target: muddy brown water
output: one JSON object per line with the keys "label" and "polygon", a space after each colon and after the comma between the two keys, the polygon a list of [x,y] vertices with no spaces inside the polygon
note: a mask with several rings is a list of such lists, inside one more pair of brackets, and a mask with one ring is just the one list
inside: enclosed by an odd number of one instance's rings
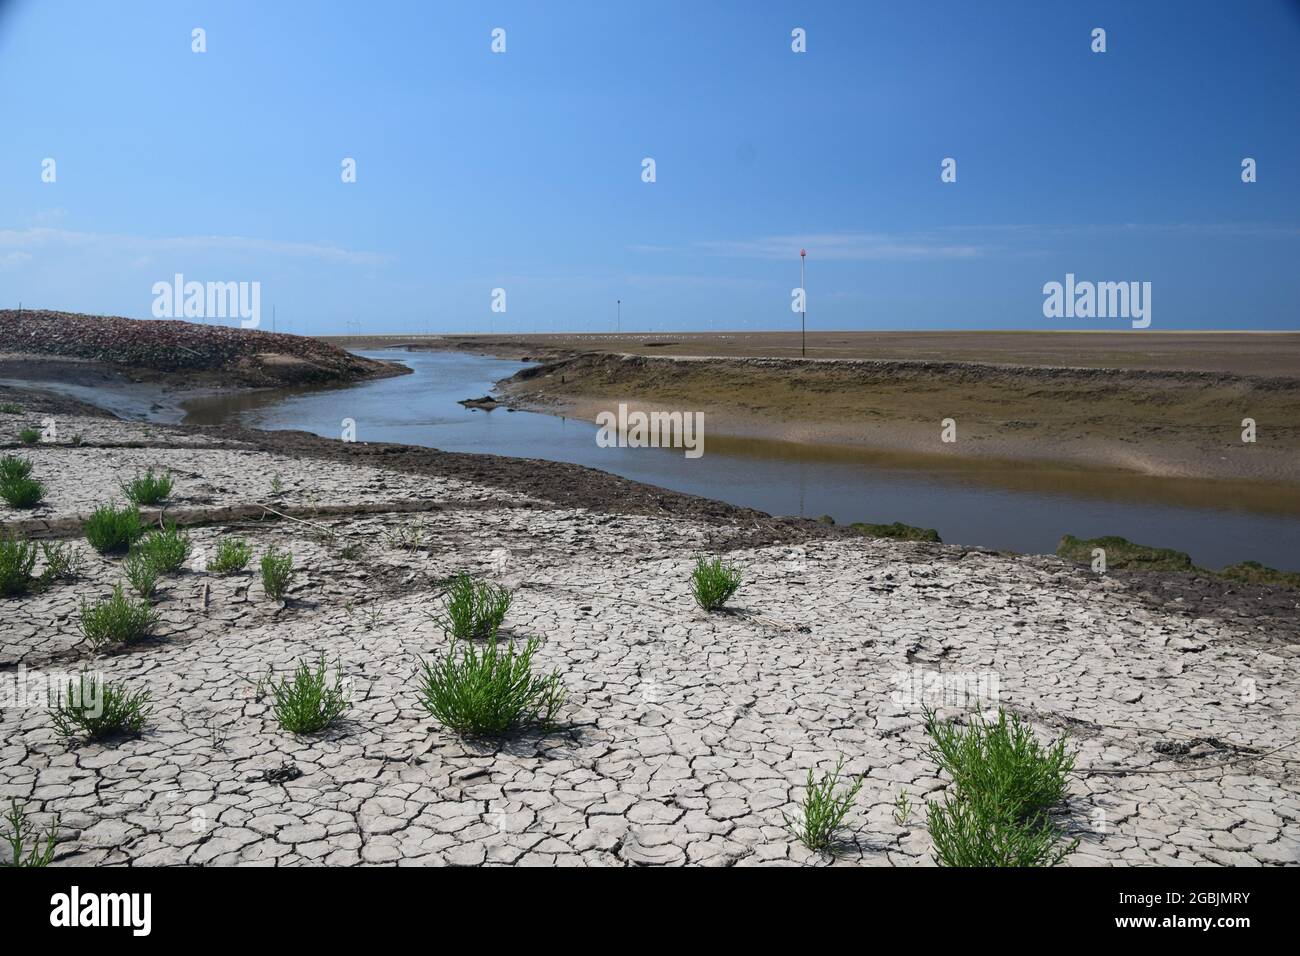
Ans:
{"label": "muddy brown water", "polygon": [[199,399],[186,403],[186,424],[237,424],[266,429],[297,429],[332,438],[342,437],[350,419],[357,440],[420,445],[450,451],[545,459],[586,465],[643,482],[781,515],[830,516],[837,521],[901,522],[938,530],[944,541],[1033,553],[1051,553],[1064,533],[1085,537],[1119,535],[1134,541],[1187,551],[1197,564],[1215,569],[1247,559],[1288,570],[1300,570],[1300,496],[1291,489],[1259,484],[1154,478],[1116,472],[998,461],[956,462],[949,458],[885,453],[705,434],[704,455],[691,459],[681,449],[599,447],[596,424],[524,411],[466,409],[457,401],[481,396],[526,364],[465,353],[386,350],[359,354],[405,362],[415,373],[337,389],[264,391]]}

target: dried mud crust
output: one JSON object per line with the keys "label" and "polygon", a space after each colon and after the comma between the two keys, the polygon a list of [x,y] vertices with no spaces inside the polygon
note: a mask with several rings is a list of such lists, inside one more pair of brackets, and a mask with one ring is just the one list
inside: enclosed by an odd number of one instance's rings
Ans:
{"label": "dried mud crust", "polygon": [[[731,614],[704,615],[685,594],[691,555],[704,536],[693,522],[627,515],[618,535],[590,511],[440,513],[429,547],[409,553],[384,545],[392,517],[366,515],[345,528],[369,547],[361,559],[344,559],[297,527],[265,526],[246,531],[256,548],[291,546],[301,571],[285,607],[265,600],[252,573],[212,579],[209,604],[199,602],[197,571],[169,579],[158,637],[124,652],[96,655],[77,643],[69,612],[79,592],[102,593],[114,577],[114,562],[92,558],[89,579],[17,601],[14,618],[33,636],[66,639],[58,657],[25,657],[29,670],[88,666],[153,693],[156,709],[141,737],[70,747],[56,740],[41,708],[0,712],[0,795],[26,800],[34,814],[61,813],[64,840],[57,863],[88,865],[382,864],[825,864],[790,838],[781,815],[794,812],[808,766],[826,767],[840,752],[868,782],[844,829],[838,864],[926,865],[930,846],[919,817],[900,825],[891,812],[900,789],[917,804],[940,789],[915,709],[896,698],[898,673],[998,672],[1002,700],[1046,734],[1068,729],[1081,754],[1064,823],[1084,844],[1072,863],[1133,865],[1294,863],[1300,850],[1300,803],[1293,754],[1268,754],[1300,733],[1291,701],[1300,682],[1297,661],[1262,656],[1225,631],[1132,607],[1122,593],[1097,582],[1071,590],[1054,571],[996,554],[970,552],[960,564],[920,561],[915,545],[857,539],[744,550],[746,585]],[[571,695],[559,729],[490,746],[460,740],[433,725],[418,707],[411,684],[420,657],[436,652],[437,582],[459,567],[494,576],[517,590],[507,625],[512,634],[542,634],[541,666],[559,668]],[[322,652],[346,674],[354,707],[336,731],[296,738],[278,729],[257,681]],[[1248,675],[1259,680],[1260,700],[1247,704],[1232,694]],[[496,567],[485,541],[509,555]],[[197,532],[199,547],[210,548],[214,530]],[[376,577],[410,584],[377,589]]]}
{"label": "dried mud crust", "polygon": [[1187,572],[1122,572],[1114,572],[1115,578],[1133,598],[1147,608],[1192,619],[1204,619],[1231,626],[1285,655],[1300,654],[1300,590],[1278,586],[1263,587],[1241,584]]}

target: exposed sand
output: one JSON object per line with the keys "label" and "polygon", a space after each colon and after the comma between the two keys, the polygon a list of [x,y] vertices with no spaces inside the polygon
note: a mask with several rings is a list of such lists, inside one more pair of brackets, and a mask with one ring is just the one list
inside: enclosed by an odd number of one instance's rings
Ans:
{"label": "exposed sand", "polygon": [[[1022,464],[1104,474],[1231,483],[1210,494],[1264,502],[1266,510],[1296,511],[1300,474],[1300,333],[1094,333],[943,332],[939,333],[819,333],[809,337],[809,359],[791,358],[799,337],[776,333],[695,335],[451,336],[334,341],[356,347],[398,346],[469,350],[551,363],[505,384],[503,392],[513,406],[591,420],[623,402],[633,409],[705,412],[707,435],[930,458],[930,467],[945,468],[961,463],[1013,472]],[[1255,420],[1255,442],[1242,442],[1243,419]],[[956,442],[942,441],[945,418],[956,424]]]}
{"label": "exposed sand", "polygon": [[[1220,479],[1293,484],[1300,481],[1300,380],[1235,377],[1223,374],[852,361],[805,363],[788,360],[652,358],[585,355],[518,377],[505,385],[504,394],[520,406],[590,419],[624,401],[631,407],[705,412],[708,433],[962,459],[1069,463],[1082,469],[1113,470],[1171,478]],[[1242,443],[1242,421],[1248,417],[1257,421],[1256,443]],[[955,442],[942,440],[945,419],[955,422]]]}
{"label": "exposed sand", "polygon": [[[987,363],[1043,367],[1129,368],[1206,371],[1242,375],[1295,377],[1300,374],[1300,332],[1167,332],[1149,331],[1117,332],[936,331],[928,332],[809,332],[807,358]],[[673,333],[387,336],[326,336],[321,339],[348,349],[377,349],[402,346],[465,349],[509,356],[559,356],[591,351],[628,354],[709,357],[800,358],[800,341],[798,332],[720,332],[716,333]]]}

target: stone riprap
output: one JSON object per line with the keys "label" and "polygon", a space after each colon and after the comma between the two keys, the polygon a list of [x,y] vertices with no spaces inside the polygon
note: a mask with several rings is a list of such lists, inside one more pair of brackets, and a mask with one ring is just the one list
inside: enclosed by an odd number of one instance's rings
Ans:
{"label": "stone riprap", "polygon": [[[75,539],[86,561],[83,579],[0,601],[0,679],[8,685],[88,668],[152,694],[155,708],[142,735],[89,746],[58,739],[42,702],[10,701],[0,714],[0,800],[24,802],[38,824],[60,816],[59,864],[818,864],[926,865],[932,863],[923,805],[945,786],[925,749],[922,704],[953,717],[998,704],[1029,719],[1044,739],[1067,732],[1079,753],[1063,825],[1082,842],[1071,864],[1283,864],[1300,862],[1300,785],[1294,741],[1300,737],[1300,667],[1294,644],[1271,642],[1233,623],[1152,609],[1115,582],[1053,559],[859,538],[728,549],[745,576],[731,613],[705,615],[689,597],[689,572],[698,554],[728,548],[728,525],[550,507],[464,482],[438,482],[369,465],[311,462],[235,447],[184,448],[170,447],[34,449],[54,515],[82,512],[147,463],[173,469],[179,497],[197,509],[259,499],[276,472],[300,503],[323,505],[410,498],[435,500],[440,510],[193,526],[195,552],[183,573],[163,580],[157,636],[120,652],[94,653],[76,628],[79,599],[104,597],[122,577],[119,559],[103,558]],[[516,589],[504,631],[542,639],[538,666],[558,669],[569,694],[558,727],[496,742],[466,741],[437,725],[417,704],[414,673],[446,640],[433,622],[445,581],[460,570],[491,577]],[[342,670],[353,706],[342,724],[320,735],[296,737],[278,728],[263,680],[321,655]],[[846,773],[867,775],[834,855],[810,853],[787,832],[782,815],[796,813],[808,769],[829,770],[842,754]],[[266,599],[254,566],[267,547],[293,550],[298,574],[285,604]],[[249,572],[218,578],[201,570],[221,534],[244,536],[255,548]],[[900,821],[894,803],[904,791],[917,809]]]}
{"label": "stone riprap", "polygon": [[0,309],[0,340],[4,352],[34,359],[64,359],[63,373],[66,378],[84,363],[129,373],[134,378],[167,378],[185,383],[204,377],[224,386],[283,386],[295,384],[348,382],[397,372],[394,368],[310,337],[275,333],[258,329],[174,320],[143,322],[128,318],[39,310]]}

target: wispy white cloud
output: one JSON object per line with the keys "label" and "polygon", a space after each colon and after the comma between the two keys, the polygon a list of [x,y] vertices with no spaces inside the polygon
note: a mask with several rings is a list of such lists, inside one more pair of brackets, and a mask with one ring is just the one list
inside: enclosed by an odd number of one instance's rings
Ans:
{"label": "wispy white cloud", "polygon": [[803,249],[815,250],[816,258],[830,260],[907,260],[967,258],[980,255],[987,251],[977,244],[945,241],[936,237],[895,235],[880,233],[826,233],[822,234],[778,236],[736,241],[715,241],[696,243],[697,248],[708,254],[737,258],[785,259]]}
{"label": "wispy white cloud", "polygon": [[388,256],[376,253],[350,250],[329,242],[295,242],[235,236],[216,236],[147,237],[79,231],[37,226],[29,228],[0,230],[0,249],[30,253],[50,249],[65,249],[130,255],[134,261],[150,261],[147,257],[176,252],[204,252],[313,259],[331,263],[372,267],[388,261]]}
{"label": "wispy white cloud", "polygon": [[1300,223],[1222,222],[1216,223],[1196,222],[1142,223],[1007,224],[993,225],[969,225],[944,227],[942,232],[954,236],[977,236],[992,239],[1027,241],[1046,239],[1129,234],[1158,234],[1172,237],[1185,236],[1191,238],[1232,238],[1287,239],[1300,238]]}
{"label": "wispy white cloud", "polygon": [[61,221],[67,217],[67,210],[61,207],[56,207],[37,211],[32,215],[31,221],[37,225],[42,226],[46,226]]}
{"label": "wispy white cloud", "polygon": [[749,239],[696,241],[685,247],[642,245],[632,247],[632,251],[649,252],[689,252],[728,258],[777,260],[789,258],[803,248],[822,260],[912,260],[968,258],[989,252],[978,243],[953,241],[936,235],[847,232],[774,236]]}
{"label": "wispy white cloud", "polygon": [[633,273],[623,276],[623,280],[630,286],[642,288],[680,288],[751,289],[766,286],[780,286],[782,283],[758,282],[751,278],[739,277],[703,275],[656,274]]}
{"label": "wispy white cloud", "polygon": [[1001,254],[1023,254],[1034,249],[1034,244],[1080,238],[1129,235],[1157,235],[1168,238],[1217,238],[1300,239],[1300,225],[1281,223],[1141,223],[1081,224],[1012,224],[951,226],[916,232],[830,232],[769,236],[744,239],[700,240],[681,245],[641,244],[628,247],[631,252],[693,254],[742,259],[788,260],[804,249],[817,260],[873,261],[912,261],[964,259]]}

